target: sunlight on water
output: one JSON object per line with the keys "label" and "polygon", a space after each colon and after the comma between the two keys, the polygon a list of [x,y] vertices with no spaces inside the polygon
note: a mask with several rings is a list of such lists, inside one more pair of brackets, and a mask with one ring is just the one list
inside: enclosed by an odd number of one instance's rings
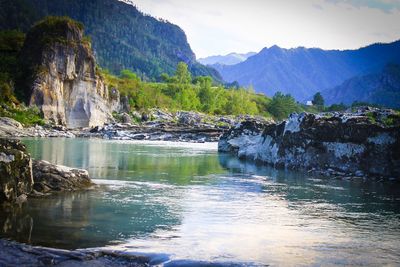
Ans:
{"label": "sunlight on water", "polygon": [[170,259],[182,259],[294,266],[347,265],[400,265],[400,193],[395,184],[337,180],[319,177],[308,177],[301,173],[277,170],[244,162],[228,155],[218,155],[215,144],[183,144],[126,142],[80,139],[24,139],[33,157],[61,164],[88,169],[98,187],[91,191],[61,194],[42,199],[32,199],[20,210],[0,210],[0,227],[3,236],[34,244],[65,248],[107,247],[134,252],[168,254]]}

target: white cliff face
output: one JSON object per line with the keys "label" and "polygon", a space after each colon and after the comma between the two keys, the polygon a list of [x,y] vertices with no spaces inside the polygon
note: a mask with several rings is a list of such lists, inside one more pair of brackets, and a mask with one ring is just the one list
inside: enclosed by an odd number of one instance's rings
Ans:
{"label": "white cliff face", "polygon": [[41,53],[41,63],[34,83],[30,100],[30,105],[38,106],[42,111],[45,118],[57,124],[65,125],[70,128],[100,126],[112,119],[111,112],[119,109],[119,97],[114,99],[110,98],[109,91],[102,78],[96,74],[96,63],[91,49],[89,45],[82,42],[82,31],[75,29],[70,29],[76,31],[72,34],[68,35],[69,41],[73,44],[55,43],[50,46],[45,48]]}
{"label": "white cliff face", "polygon": [[[400,135],[399,124],[386,126],[380,121],[373,123],[369,121],[370,110],[363,114],[348,115],[344,122],[342,114],[331,116],[321,116],[310,114],[293,114],[286,121],[279,124],[268,124],[262,125],[249,121],[244,122],[224,133],[219,142],[219,151],[233,153],[240,158],[253,160],[277,166],[322,171],[327,170],[332,173],[338,173],[350,175],[367,175],[392,178],[400,177],[399,141]],[[393,111],[389,117],[394,121],[398,115]],[[377,117],[383,114],[380,110],[376,110]]]}

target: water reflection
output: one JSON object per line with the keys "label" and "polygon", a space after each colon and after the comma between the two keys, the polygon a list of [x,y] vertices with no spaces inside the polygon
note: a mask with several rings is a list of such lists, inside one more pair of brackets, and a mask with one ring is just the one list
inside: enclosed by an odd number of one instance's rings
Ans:
{"label": "water reflection", "polygon": [[209,149],[136,144],[95,140],[69,139],[29,139],[24,141],[34,157],[41,158],[60,164],[86,168],[99,186],[96,190],[78,193],[62,194],[39,200],[33,199],[20,209],[0,209],[0,227],[4,236],[31,243],[65,248],[111,246],[132,251],[166,253],[177,259],[217,261],[253,262],[257,264],[288,265],[396,265],[400,264],[400,194],[397,184],[350,181],[311,177],[306,174],[256,165]]}

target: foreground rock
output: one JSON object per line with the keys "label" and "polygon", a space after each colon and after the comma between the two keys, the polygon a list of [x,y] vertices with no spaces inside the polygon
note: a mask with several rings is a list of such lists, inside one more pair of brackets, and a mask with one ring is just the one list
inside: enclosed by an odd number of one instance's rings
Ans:
{"label": "foreground rock", "polygon": [[52,266],[77,266],[81,267],[102,266],[107,266],[111,267],[116,266],[130,266],[134,267],[149,266],[150,259],[144,256],[132,255],[127,253],[101,250],[97,251],[83,250],[76,250],[74,251],[39,247],[35,247],[14,242],[0,239],[0,266],[14,267],[21,266],[29,267]]}
{"label": "foreground rock", "polygon": [[18,140],[0,139],[0,203],[5,201],[10,202],[21,202],[25,201],[28,195],[32,193],[37,196],[37,193],[50,193],[55,192],[81,190],[89,187],[93,185],[86,170],[76,169],[58,165],[55,165],[45,161],[32,161],[30,156],[26,151],[26,147]]}
{"label": "foreground rock", "polygon": [[32,191],[33,179],[31,170],[32,166],[30,155],[26,153],[25,146],[16,140],[12,140],[0,139],[0,202],[7,201],[13,202],[19,198],[23,198]]}
{"label": "foreground rock", "polygon": [[279,124],[265,124],[248,121],[237,125],[224,134],[219,141],[219,151],[234,153],[240,157],[274,165],[280,167],[301,168],[319,172],[341,176],[374,176],[400,180],[400,123],[399,116],[394,111],[365,108],[353,113],[339,113],[319,115],[309,114],[292,114],[289,119]]}
{"label": "foreground rock", "polygon": [[40,160],[41,161],[34,160],[32,166],[33,175],[34,179],[34,183],[33,187],[37,192],[46,193],[51,192],[68,191],[72,191],[85,189],[93,185],[89,176],[88,171],[80,169],[70,168],[65,166],[57,165],[52,164],[46,161]]}

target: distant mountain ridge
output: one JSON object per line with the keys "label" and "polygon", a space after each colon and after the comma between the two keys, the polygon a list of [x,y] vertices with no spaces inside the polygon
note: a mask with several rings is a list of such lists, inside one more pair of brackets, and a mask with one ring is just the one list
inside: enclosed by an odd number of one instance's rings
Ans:
{"label": "distant mountain ridge", "polygon": [[0,29],[19,29],[25,32],[37,21],[48,15],[61,16],[68,16],[83,23],[85,27],[85,33],[91,37],[94,50],[100,66],[117,74],[124,68],[130,69],[145,77],[156,79],[163,73],[173,74],[179,61],[183,61],[189,65],[190,70],[193,75],[210,75],[216,80],[222,81],[219,73],[212,68],[202,65],[196,61],[195,55],[188,44],[186,36],[183,30],[177,26],[166,21],[156,19],[141,12],[129,1],[105,0],[0,0]]}
{"label": "distant mountain ridge", "polygon": [[206,65],[213,65],[217,64],[222,65],[234,65],[244,61],[251,56],[252,56],[258,53],[254,52],[242,53],[237,53],[233,52],[226,55],[221,55],[211,56],[203,58],[199,58],[198,61],[203,64]]}
{"label": "distant mountain ridge", "polygon": [[327,104],[341,103],[349,105],[355,101],[371,103],[393,108],[400,108],[400,65],[391,63],[388,63],[381,72],[377,73],[358,76],[345,81],[343,84],[328,90],[321,92]]}
{"label": "distant mountain ridge", "polygon": [[324,50],[316,48],[306,48],[302,47],[291,49],[286,49],[275,46],[263,49],[257,54],[238,64],[229,66],[225,65],[214,65],[216,69],[220,72],[224,80],[228,82],[238,81],[242,86],[253,86],[256,91],[270,96],[274,95],[277,91],[290,94],[300,101],[303,101],[316,92],[326,90],[342,84],[346,80],[356,76],[380,72],[388,62],[400,63],[400,41],[396,41],[388,44],[374,44],[355,50]]}

